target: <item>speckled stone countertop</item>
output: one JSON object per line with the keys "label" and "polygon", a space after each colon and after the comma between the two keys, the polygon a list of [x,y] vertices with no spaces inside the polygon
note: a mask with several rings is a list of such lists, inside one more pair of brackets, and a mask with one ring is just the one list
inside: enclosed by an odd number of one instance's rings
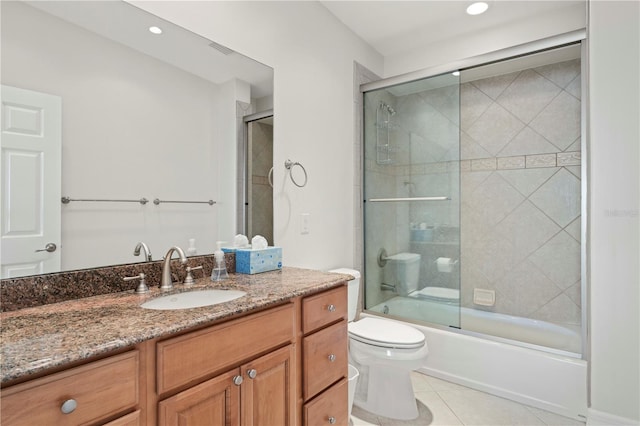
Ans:
{"label": "speckled stone countertop", "polygon": [[[348,275],[285,267],[281,270],[254,275],[230,274],[230,279],[216,283],[207,278],[198,279],[190,288],[178,283],[171,292],[160,292],[157,286],[152,287],[149,293],[139,295],[130,291],[108,294],[13,311],[0,313],[1,330],[0,365],[2,383],[10,382],[29,375],[139,343],[149,339],[165,336],[213,321],[281,303],[291,298],[310,294],[336,286],[352,277]],[[168,294],[205,288],[234,289],[245,291],[246,295],[238,299],[212,306],[180,310],[152,310],[139,307],[145,301]]]}

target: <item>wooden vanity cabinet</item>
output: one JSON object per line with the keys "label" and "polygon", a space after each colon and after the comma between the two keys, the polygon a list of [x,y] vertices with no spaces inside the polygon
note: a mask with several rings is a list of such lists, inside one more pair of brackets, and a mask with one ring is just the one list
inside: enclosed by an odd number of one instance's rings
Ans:
{"label": "wooden vanity cabinet", "polygon": [[[293,302],[285,305],[205,329],[162,341],[157,344],[157,385],[159,394],[168,393],[184,385],[203,380],[204,381],[158,402],[158,424],[162,426],[169,425],[228,425],[295,425],[296,412],[295,329],[295,312]],[[216,374],[212,378],[206,379],[209,374]],[[225,368],[222,374],[215,373]]]}
{"label": "wooden vanity cabinet", "polygon": [[[133,350],[122,354],[116,355],[3,389],[0,400],[1,404],[1,422],[3,426],[24,425],[28,426],[39,425],[60,425],[103,424],[105,420],[116,418],[120,415],[128,414],[113,421],[108,425],[138,425],[139,419],[139,350]],[[131,413],[135,408],[138,412]]]}
{"label": "wooden vanity cabinet", "polygon": [[349,424],[347,383],[348,365],[347,310],[347,286],[342,286],[303,299],[302,304],[302,360],[303,372],[302,376],[303,408],[303,423],[308,426],[334,424],[347,426]]}
{"label": "wooden vanity cabinet", "polygon": [[[1,400],[1,422],[3,426],[26,425],[100,425],[111,426],[200,425],[285,426],[330,424],[347,425],[347,286],[342,286],[309,296],[293,298],[281,305],[160,340],[148,340],[124,352],[2,389]],[[77,406],[68,415],[61,408],[64,403]]]}

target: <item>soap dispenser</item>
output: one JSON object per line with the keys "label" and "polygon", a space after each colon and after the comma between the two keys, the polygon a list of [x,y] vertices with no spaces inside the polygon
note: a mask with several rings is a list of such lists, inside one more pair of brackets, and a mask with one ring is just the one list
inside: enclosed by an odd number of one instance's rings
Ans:
{"label": "soap dispenser", "polygon": [[215,261],[211,276],[211,281],[221,281],[227,279],[228,277],[224,255],[224,253],[221,248],[223,243],[222,241],[217,241],[217,249],[214,254]]}
{"label": "soap dispenser", "polygon": [[193,256],[197,255],[197,249],[195,246],[195,238],[192,238],[188,240],[189,242],[189,247],[187,248],[186,255],[189,256]]}

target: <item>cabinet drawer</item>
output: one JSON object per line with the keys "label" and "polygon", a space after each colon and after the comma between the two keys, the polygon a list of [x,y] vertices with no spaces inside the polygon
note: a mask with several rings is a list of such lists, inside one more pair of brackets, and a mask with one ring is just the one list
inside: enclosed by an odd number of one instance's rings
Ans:
{"label": "cabinet drawer", "polygon": [[161,394],[181,386],[199,381],[203,377],[223,370],[284,343],[292,341],[294,337],[294,311],[292,303],[283,306],[228,322],[202,330],[189,333],[157,343],[157,392]]}
{"label": "cabinet drawer", "polygon": [[303,333],[306,334],[312,331],[343,318],[347,317],[347,286],[345,285],[316,295],[304,298],[302,303],[303,309]]}
{"label": "cabinet drawer", "polygon": [[[137,350],[115,356],[8,388],[1,393],[2,425],[74,425],[95,422],[123,411],[137,405],[139,392],[138,371],[139,355]],[[76,409],[68,414],[61,413],[61,405],[67,400],[76,400]]]}
{"label": "cabinet drawer", "polygon": [[348,411],[348,381],[344,379],[330,388],[308,403],[304,407],[304,426],[325,426],[329,424],[333,424],[341,426],[349,426]]}
{"label": "cabinet drawer", "polygon": [[104,426],[141,426],[140,420],[141,421],[140,417],[141,411],[139,410],[124,416],[103,425]]}
{"label": "cabinet drawer", "polygon": [[347,376],[348,363],[347,354],[347,322],[343,320],[339,323],[308,336],[303,339],[303,396],[305,401],[311,398],[339,379]]}

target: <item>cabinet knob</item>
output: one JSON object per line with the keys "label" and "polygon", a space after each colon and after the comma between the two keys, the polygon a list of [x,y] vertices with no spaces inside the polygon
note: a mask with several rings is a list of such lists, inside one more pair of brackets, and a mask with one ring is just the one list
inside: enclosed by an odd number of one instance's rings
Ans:
{"label": "cabinet knob", "polygon": [[233,377],[233,383],[237,386],[241,385],[243,383],[243,379],[242,376],[238,375]]}
{"label": "cabinet knob", "polygon": [[67,399],[69,400],[64,401],[60,408],[62,413],[65,414],[69,414],[73,412],[77,408],[77,404],[76,400],[72,399]]}
{"label": "cabinet knob", "polygon": [[328,419],[328,422],[331,424],[335,424],[336,422],[336,418],[332,416],[331,415]]}
{"label": "cabinet knob", "polygon": [[257,370],[253,369],[249,369],[247,372],[247,375],[250,377],[248,378],[254,379],[257,375]]}
{"label": "cabinet knob", "polygon": [[334,362],[336,360],[336,356],[334,354],[330,354],[328,357],[328,359],[330,362]]}
{"label": "cabinet knob", "polygon": [[332,304],[329,304],[327,307],[328,311],[331,312],[335,312],[336,310],[336,306]]}

